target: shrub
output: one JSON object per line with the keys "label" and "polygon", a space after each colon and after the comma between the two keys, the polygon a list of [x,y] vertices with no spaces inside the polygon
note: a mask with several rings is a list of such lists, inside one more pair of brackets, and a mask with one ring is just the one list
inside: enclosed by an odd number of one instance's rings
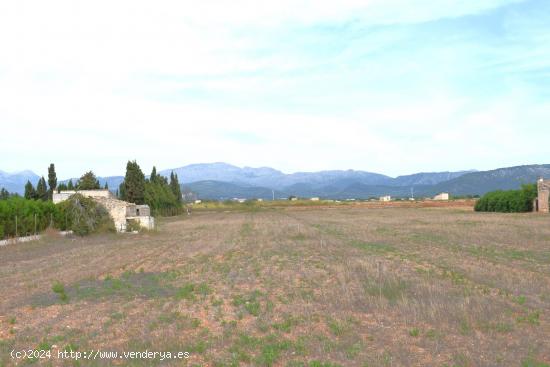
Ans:
{"label": "shrub", "polygon": [[138,221],[134,219],[131,219],[127,221],[126,231],[129,232],[139,231],[141,230],[141,226],[139,222]]}
{"label": "shrub", "polygon": [[533,202],[537,195],[537,190],[536,185],[532,184],[527,185],[523,185],[521,190],[497,191],[490,192],[486,194],[477,201],[475,207],[475,211],[490,212],[528,212],[533,210]]}
{"label": "shrub", "polygon": [[0,239],[6,237],[11,237],[16,235],[21,236],[27,235],[42,231],[47,228],[57,215],[57,207],[51,202],[47,202],[39,200],[32,200],[14,196],[4,200],[0,200]]}
{"label": "shrub", "polygon": [[107,210],[100,204],[96,202],[91,198],[87,198],[79,194],[74,194],[67,200],[57,204],[59,210],[56,219],[56,224],[58,228],[66,230],[71,230],[76,234],[82,236],[95,232],[100,232],[115,231],[114,223]]}

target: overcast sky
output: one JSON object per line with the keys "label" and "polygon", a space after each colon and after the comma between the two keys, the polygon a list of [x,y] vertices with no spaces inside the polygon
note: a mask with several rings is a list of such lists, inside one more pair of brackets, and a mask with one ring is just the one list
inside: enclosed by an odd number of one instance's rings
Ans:
{"label": "overcast sky", "polygon": [[35,1],[4,1],[0,3],[0,170],[15,171],[29,169],[44,175],[48,164],[55,161],[59,178],[78,176],[90,169],[102,176],[123,174],[127,159],[136,159],[147,174],[155,163],[160,170],[195,163],[222,161],[241,166],[270,166],[286,172],[352,168],[394,175],[423,171],[488,169],[521,164],[550,163],[550,0],[372,0],[306,1],[302,0],[252,1],[42,1]]}

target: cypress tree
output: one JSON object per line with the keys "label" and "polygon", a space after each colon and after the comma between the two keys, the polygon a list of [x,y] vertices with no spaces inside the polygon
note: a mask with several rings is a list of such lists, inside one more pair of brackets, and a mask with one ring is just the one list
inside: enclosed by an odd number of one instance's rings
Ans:
{"label": "cypress tree", "polygon": [[104,188],[104,189],[108,190],[109,189],[107,181],[105,181]]}
{"label": "cypress tree", "polygon": [[150,181],[153,182],[153,183],[157,181],[157,175],[156,168],[154,165],[150,176]]}
{"label": "cypress tree", "polygon": [[55,170],[55,166],[52,162],[48,168],[48,180],[49,190],[48,195],[50,200],[52,199],[53,193],[53,192],[57,186],[57,179]]}
{"label": "cypress tree", "polygon": [[45,178],[41,176],[41,178],[38,182],[36,190],[36,197],[41,200],[46,201],[48,200],[49,194]]}
{"label": "cypress tree", "polygon": [[170,187],[178,203],[181,203],[182,198],[181,189],[178,178],[177,174],[172,171],[170,177]]}
{"label": "cypress tree", "polygon": [[73,184],[72,180],[71,178],[68,182],[67,186],[67,190],[74,190],[75,188]]}
{"label": "cypress tree", "polygon": [[144,204],[145,177],[141,169],[135,160],[133,161],[128,161],[126,169],[126,173],[124,181],[124,192],[125,200],[137,204]]}
{"label": "cypress tree", "polygon": [[124,181],[119,185],[119,187],[117,191],[117,197],[122,200],[126,200],[125,184]]}
{"label": "cypress tree", "polygon": [[29,200],[37,198],[36,197],[36,191],[34,187],[30,181],[28,180],[26,184],[25,185],[25,190],[24,195],[25,199],[29,199]]}

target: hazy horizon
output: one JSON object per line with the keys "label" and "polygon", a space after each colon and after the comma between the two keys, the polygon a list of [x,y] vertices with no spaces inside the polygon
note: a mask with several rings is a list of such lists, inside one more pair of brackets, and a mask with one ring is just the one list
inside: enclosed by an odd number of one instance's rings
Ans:
{"label": "hazy horizon", "polygon": [[240,0],[231,3],[175,1],[158,3],[54,1],[7,2],[0,5],[0,88],[2,132],[0,139],[0,169],[9,172],[29,169],[42,176],[50,162],[55,162],[60,177],[77,177],[90,168],[100,176],[124,175],[126,161],[135,159],[147,174],[155,164],[158,169],[173,168],[199,162],[225,161],[238,166],[271,167],[286,172],[354,169],[396,176],[419,172],[478,170],[548,162],[550,127],[550,22],[550,2],[539,0],[417,1],[413,7],[406,0],[350,0],[339,2],[284,1],[263,3]]}
{"label": "hazy horizon", "polygon": [[[201,165],[224,164],[240,168],[253,168],[251,169],[268,168],[273,169],[281,172],[286,175],[298,173],[311,173],[323,171],[360,171],[384,175],[393,178],[401,176],[405,176],[424,173],[455,172],[480,171],[489,171],[502,168],[516,167],[514,166],[507,166],[490,168],[485,170],[474,168],[453,171],[449,170],[433,171],[424,171],[406,172],[395,175],[391,175],[381,172],[362,170],[353,168],[321,170],[316,171],[310,170],[304,170],[289,172],[281,170],[276,167],[264,166],[242,166],[230,163],[230,162],[217,161],[213,162],[192,163],[181,166],[169,167],[156,167],[157,172],[180,169],[188,166]],[[41,171],[36,171],[29,169],[25,169],[18,171],[7,171],[0,168],[0,171],[8,174],[15,174],[22,173],[26,171],[30,171],[40,176],[47,177],[47,167]],[[100,172],[93,169],[87,169],[87,171],[91,170],[99,177],[120,177],[125,175],[125,164],[120,173],[105,175]],[[60,181],[71,179],[78,178],[86,172],[84,171],[74,176],[65,176],[56,165],[56,172]],[[146,176],[149,176],[152,169],[144,169],[140,164],[140,167]],[[531,165],[544,165],[549,163],[535,163]],[[184,181],[185,181],[185,176],[179,179]]]}

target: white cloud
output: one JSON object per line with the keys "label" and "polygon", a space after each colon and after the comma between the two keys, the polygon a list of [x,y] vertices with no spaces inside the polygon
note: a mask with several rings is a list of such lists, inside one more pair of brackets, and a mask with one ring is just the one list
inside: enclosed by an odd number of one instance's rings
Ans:
{"label": "white cloud", "polygon": [[[417,56],[414,43],[406,45],[413,51],[392,49],[412,36],[391,24],[410,24],[481,13],[516,0],[485,0],[476,2],[420,0],[413,5],[408,0],[292,1],[169,1],[151,2],[129,1],[70,1],[1,2],[0,6],[0,120],[2,124],[0,156],[11,158],[0,162],[0,170],[20,170],[24,168],[43,170],[51,160],[58,164],[60,175],[75,176],[90,168],[102,175],[122,174],[126,159],[137,159],[147,171],[155,163],[160,169],[204,161],[222,161],[251,166],[270,165],[287,171],[341,168],[365,169],[390,174],[421,170],[479,168],[479,155],[486,155],[488,165],[501,161],[497,151],[519,137],[528,155],[524,155],[525,164],[542,153],[529,145],[542,139],[522,131],[520,122],[528,116],[532,124],[544,121],[544,110],[533,102],[536,96],[529,89],[519,98],[506,92],[478,103],[471,102],[478,96],[460,95],[448,79],[461,66],[470,68],[474,64],[470,45],[461,39],[459,56],[453,45]],[[324,30],[319,34],[316,27],[356,24],[361,28],[384,25],[387,32],[356,39],[340,39],[339,31]],[[476,128],[499,129],[502,140],[488,144]],[[327,33],[338,50],[333,52],[325,42]],[[251,144],[245,137],[259,136],[262,144]]]}

